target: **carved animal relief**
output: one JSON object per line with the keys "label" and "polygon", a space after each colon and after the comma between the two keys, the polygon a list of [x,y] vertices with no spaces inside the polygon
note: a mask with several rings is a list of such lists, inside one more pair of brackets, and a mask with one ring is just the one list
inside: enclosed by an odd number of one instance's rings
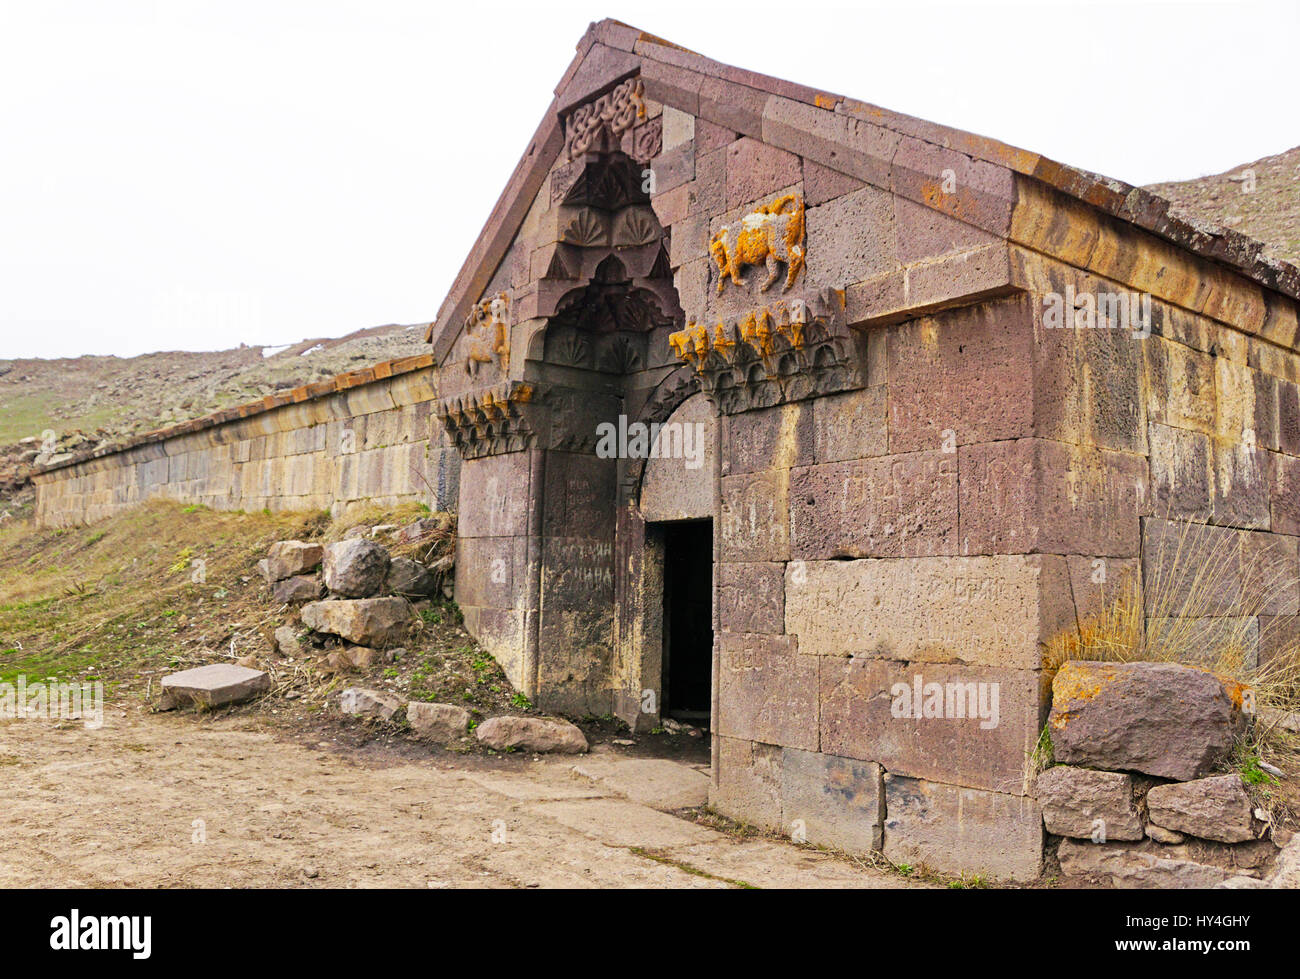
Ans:
{"label": "carved animal relief", "polygon": [[494,296],[483,300],[472,309],[465,322],[467,350],[465,363],[466,373],[476,378],[481,365],[497,362],[503,375],[508,374],[509,360],[509,334],[508,315],[509,297],[504,291]]}
{"label": "carved animal relief", "polygon": [[709,252],[719,271],[718,292],[723,292],[728,281],[738,286],[745,285],[742,277],[745,266],[764,264],[769,274],[759,289],[764,292],[778,279],[781,263],[786,266],[786,274],[783,291],[789,291],[804,266],[804,202],[799,196],[791,194],[782,196],[744,216],[739,223],[721,227],[710,239]]}

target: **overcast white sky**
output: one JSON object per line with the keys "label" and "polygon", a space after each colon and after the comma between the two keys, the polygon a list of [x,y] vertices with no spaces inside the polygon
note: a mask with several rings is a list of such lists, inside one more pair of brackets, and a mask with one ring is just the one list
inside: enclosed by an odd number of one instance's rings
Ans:
{"label": "overcast white sky", "polygon": [[391,322],[430,320],[535,127],[588,22],[610,15],[709,56],[987,135],[1137,184],[1209,174],[1300,144],[1297,62],[1300,4],[1076,3],[964,4],[783,2],[701,3],[543,0],[529,4],[316,0],[0,1],[0,357],[50,357],[286,343]]}

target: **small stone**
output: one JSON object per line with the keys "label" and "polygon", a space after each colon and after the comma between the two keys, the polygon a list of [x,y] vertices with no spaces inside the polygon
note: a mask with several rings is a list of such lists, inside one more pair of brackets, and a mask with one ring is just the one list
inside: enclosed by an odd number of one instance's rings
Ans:
{"label": "small stone", "polygon": [[266,672],[233,664],[213,664],[172,674],[162,679],[163,695],[161,709],[168,710],[189,702],[211,707],[244,701],[271,689],[272,681]]}
{"label": "small stone", "polygon": [[272,586],[272,598],[276,603],[283,604],[313,601],[319,598],[321,593],[321,579],[315,575],[300,575],[286,578],[276,581]]}
{"label": "small stone", "polygon": [[330,592],[350,598],[362,598],[376,594],[382,589],[390,564],[390,559],[387,549],[373,541],[362,538],[353,538],[330,544],[324,550],[324,582]]}
{"label": "small stone", "polygon": [[626,747],[636,745],[635,741],[627,739],[613,739],[612,742],[614,745]]}
{"label": "small stone", "polygon": [[1253,809],[1240,777],[1234,773],[1181,783],[1159,785],[1151,788],[1147,796],[1150,823],[1196,837],[1228,843],[1237,843],[1255,839]]}
{"label": "small stone", "polygon": [[304,867],[303,872],[304,876],[309,879],[315,879],[319,877],[319,872],[315,867]]}
{"label": "small stone", "polygon": [[275,543],[270,547],[267,559],[271,581],[278,581],[286,578],[307,574],[322,563],[323,547],[319,544],[290,540]]}
{"label": "small stone", "polygon": [[1036,780],[1036,791],[1047,831],[1057,835],[1088,839],[1136,841],[1143,839],[1143,826],[1132,804],[1132,779],[1129,775],[1058,765],[1042,773]]}
{"label": "small stone", "polygon": [[588,751],[588,744],[580,729],[568,722],[556,719],[511,716],[507,715],[492,718],[482,723],[475,731],[476,738],[487,747],[499,750],[513,748],[539,752],[582,753]]}
{"label": "small stone", "polygon": [[285,625],[277,628],[273,634],[274,649],[282,656],[292,659],[299,659],[305,654],[295,631],[290,627]]}
{"label": "small stone", "polygon": [[1149,824],[1146,828],[1146,835],[1153,840],[1159,843],[1173,845],[1182,844],[1186,838],[1183,834],[1170,830],[1164,828],[1154,824]]}
{"label": "small stone", "polygon": [[416,735],[444,743],[466,736],[471,718],[470,714],[462,708],[451,705],[413,701],[407,704],[407,720]]}
{"label": "small stone", "polygon": [[390,722],[403,708],[403,700],[390,693],[366,688],[350,687],[343,690],[340,695],[339,706],[343,713],[355,716],[368,717]]}
{"label": "small stone", "polygon": [[413,560],[403,557],[392,558],[385,584],[385,590],[391,594],[415,597],[432,595],[437,589],[437,580],[424,566]]}
{"label": "small stone", "polygon": [[235,662],[237,666],[246,668],[255,669],[257,665],[258,658],[256,654],[249,654],[239,658]]}

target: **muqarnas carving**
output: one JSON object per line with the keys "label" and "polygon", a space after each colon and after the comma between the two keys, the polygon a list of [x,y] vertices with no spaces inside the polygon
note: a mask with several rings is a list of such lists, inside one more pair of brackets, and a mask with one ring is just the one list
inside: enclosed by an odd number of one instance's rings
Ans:
{"label": "muqarnas carving", "polygon": [[760,292],[769,289],[779,276],[781,263],[786,264],[786,278],[782,291],[789,291],[804,266],[805,257],[804,248],[805,227],[803,199],[797,195],[784,195],[744,216],[739,223],[721,227],[709,240],[709,251],[719,271],[718,292],[723,292],[728,281],[743,287],[742,270],[747,266],[764,264],[769,273],[760,288]]}
{"label": "muqarnas carving", "polygon": [[507,293],[502,292],[494,296],[486,298],[474,306],[465,321],[467,349],[465,364],[466,372],[472,377],[476,377],[481,365],[497,362],[504,377],[508,372],[509,362],[508,310],[509,300]]}
{"label": "muqarnas carving", "polygon": [[465,459],[476,458],[488,455],[521,450],[529,447],[535,442],[535,427],[530,416],[530,409],[537,398],[538,391],[529,383],[509,382],[484,391],[438,402],[436,412],[450,438]]}
{"label": "muqarnas carving", "polygon": [[609,92],[592,101],[573,110],[565,120],[565,153],[571,158],[586,152],[593,146],[602,129],[617,137],[646,116],[643,81],[637,76],[622,82]]}
{"label": "muqarnas carving", "polygon": [[857,388],[865,385],[861,339],[853,335],[844,321],[844,291],[826,289],[810,300],[795,299],[757,308],[736,319],[719,321],[711,326],[694,322],[668,338],[674,354],[696,370],[702,390],[724,414],[730,414]]}

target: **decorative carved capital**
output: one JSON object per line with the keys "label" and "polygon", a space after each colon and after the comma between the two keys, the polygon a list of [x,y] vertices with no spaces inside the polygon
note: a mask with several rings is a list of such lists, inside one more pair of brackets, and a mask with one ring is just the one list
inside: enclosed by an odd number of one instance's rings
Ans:
{"label": "decorative carved capital", "polygon": [[645,118],[644,85],[639,76],[626,80],[602,96],[573,110],[565,119],[565,153],[570,159],[591,149],[603,130],[615,138]]}
{"label": "decorative carved capital", "polygon": [[535,442],[536,433],[531,414],[532,406],[539,400],[538,393],[532,385],[520,382],[509,382],[489,389],[438,402],[436,409],[439,419],[463,458],[469,459],[530,448]]}
{"label": "decorative carved capital", "polygon": [[844,290],[827,289],[809,299],[791,299],[755,308],[739,317],[709,325],[692,322],[668,338],[674,354],[697,372],[701,387],[724,415],[861,387],[865,382],[854,338],[844,322]]}

